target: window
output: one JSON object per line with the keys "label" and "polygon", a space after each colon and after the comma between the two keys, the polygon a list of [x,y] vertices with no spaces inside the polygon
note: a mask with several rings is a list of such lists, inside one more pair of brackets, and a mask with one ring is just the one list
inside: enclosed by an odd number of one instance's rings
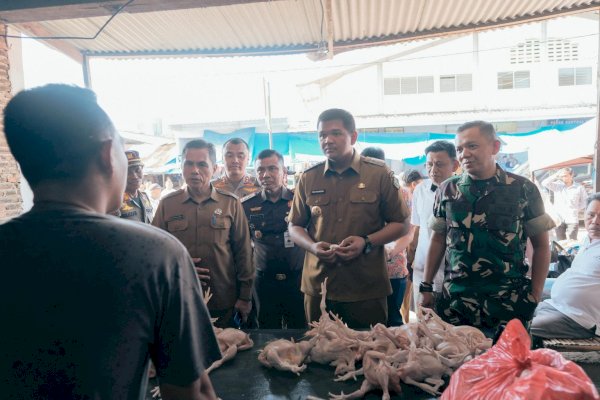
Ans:
{"label": "window", "polygon": [[459,74],[457,75],[444,75],[440,76],[440,92],[472,91],[472,74]]}
{"label": "window", "polygon": [[499,72],[497,76],[498,82],[498,89],[521,89],[530,87],[530,71],[515,71],[513,72]]}
{"label": "window", "polygon": [[575,67],[573,68],[559,68],[558,73],[558,82],[559,86],[589,85],[592,84],[592,67]]}
{"label": "window", "polygon": [[420,76],[418,77],[396,77],[384,78],[384,95],[412,94],[433,93],[433,76]]}

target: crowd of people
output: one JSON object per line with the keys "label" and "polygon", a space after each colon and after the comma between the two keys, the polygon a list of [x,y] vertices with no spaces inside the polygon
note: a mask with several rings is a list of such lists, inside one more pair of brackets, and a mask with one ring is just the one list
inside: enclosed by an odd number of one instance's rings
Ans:
{"label": "crowd of people", "polygon": [[[477,326],[490,336],[515,317],[536,335],[547,337],[558,330],[571,337],[592,337],[599,333],[600,305],[593,293],[600,288],[600,266],[596,252],[600,237],[600,193],[588,198],[585,219],[587,238],[571,269],[561,276],[552,291],[552,299],[539,304],[550,258],[549,235],[555,224],[547,214],[538,188],[529,179],[507,172],[495,161],[501,145],[492,124],[480,120],[459,126],[455,142],[435,141],[425,149],[427,178],[416,171],[405,173],[401,183],[387,166],[382,149],[368,148],[361,155],[354,147],[358,137],[353,115],[342,109],[328,109],[317,117],[317,133],[325,160],[303,171],[294,189],[287,187],[287,171],[283,156],[273,149],[263,149],[254,161],[255,177],[247,174],[250,152],[247,142],[237,137],[222,145],[224,173],[216,178],[217,160],[215,145],[200,138],[184,145],[181,164],[185,186],[161,196],[159,185],[142,192],[143,163],[137,151],[126,151],[108,115],[98,105],[92,91],[64,85],[50,85],[18,93],[4,110],[6,140],[34,192],[34,209],[0,226],[0,256],[6,269],[0,297],[5,307],[4,351],[0,363],[8,398],[137,398],[145,389],[149,359],[155,365],[163,399],[217,398],[205,369],[220,357],[210,317],[216,326],[270,329],[303,328],[320,317],[321,284],[327,279],[327,307],[352,328],[368,328],[378,323],[396,326],[408,321],[410,306],[435,308],[441,317],[452,324]],[[587,201],[565,172],[544,181],[544,185],[580,210]],[[210,289],[212,297],[205,306],[201,292]],[[565,232],[573,233],[572,221],[565,218]]]}

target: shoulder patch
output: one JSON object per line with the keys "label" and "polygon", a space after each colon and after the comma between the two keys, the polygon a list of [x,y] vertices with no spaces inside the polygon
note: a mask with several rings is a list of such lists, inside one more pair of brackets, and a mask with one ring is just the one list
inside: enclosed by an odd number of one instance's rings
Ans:
{"label": "shoulder patch", "polygon": [[386,165],[385,161],[378,159],[370,157],[362,157],[363,160],[368,163],[371,164],[379,166],[386,166]]}
{"label": "shoulder patch", "polygon": [[261,193],[262,192],[259,191],[252,193],[241,198],[240,200],[242,203],[255,197]]}
{"label": "shoulder patch", "polygon": [[215,186],[215,190],[220,194],[235,198],[235,199],[239,199],[239,197],[238,196],[234,194],[219,188],[216,188]]}
{"label": "shoulder patch", "polygon": [[174,197],[175,196],[179,195],[184,192],[184,188],[180,188],[175,191],[168,194],[164,196],[161,200],[163,200]]}
{"label": "shoulder patch", "polygon": [[304,173],[316,168],[320,166],[325,164],[325,161],[322,161],[308,168],[303,171]]}

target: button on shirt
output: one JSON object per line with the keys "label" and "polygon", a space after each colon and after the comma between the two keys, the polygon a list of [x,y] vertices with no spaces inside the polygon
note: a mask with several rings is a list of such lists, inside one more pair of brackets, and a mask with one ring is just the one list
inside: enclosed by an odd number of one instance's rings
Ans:
{"label": "button on shirt", "polygon": [[247,221],[240,202],[233,194],[226,193],[212,187],[210,197],[201,203],[195,202],[189,194],[186,187],[170,194],[160,201],[152,224],[171,233],[183,243],[193,258],[201,258],[200,267],[210,269],[210,288],[213,296],[208,304],[209,309],[222,310],[233,307],[237,299],[250,299],[251,295],[255,271],[252,261],[252,251]]}
{"label": "button on shirt", "polygon": [[600,291],[600,240],[591,242],[587,236],[581,249],[573,261],[571,267],[558,277],[551,289],[551,299],[545,300],[559,311],[572,319],[587,330],[596,327],[595,335],[600,336],[600,299],[598,295]]}
{"label": "button on shirt", "polygon": [[[308,233],[313,240],[337,244],[349,236],[365,236],[380,230],[386,223],[393,222],[402,223],[410,214],[399,194],[399,186],[392,173],[381,160],[362,157],[355,151],[350,166],[340,174],[330,168],[328,160],[310,168],[301,175],[295,193],[290,219],[290,223],[307,228]],[[388,279],[383,246],[375,246],[369,254],[362,254],[353,260],[326,264],[311,253],[306,253],[303,272],[302,291],[311,296],[320,296],[320,284],[328,276],[328,299],[349,302],[380,298],[391,293],[391,287]]]}

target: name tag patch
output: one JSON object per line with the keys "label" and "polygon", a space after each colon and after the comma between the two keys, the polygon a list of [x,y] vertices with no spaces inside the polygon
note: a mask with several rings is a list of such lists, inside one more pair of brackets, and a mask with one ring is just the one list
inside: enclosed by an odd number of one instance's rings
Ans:
{"label": "name tag patch", "polygon": [[325,189],[319,189],[317,190],[313,190],[312,189],[311,194],[315,195],[313,194],[324,194],[326,192]]}

